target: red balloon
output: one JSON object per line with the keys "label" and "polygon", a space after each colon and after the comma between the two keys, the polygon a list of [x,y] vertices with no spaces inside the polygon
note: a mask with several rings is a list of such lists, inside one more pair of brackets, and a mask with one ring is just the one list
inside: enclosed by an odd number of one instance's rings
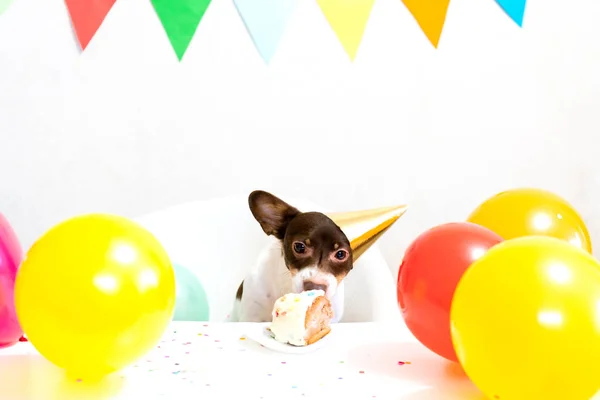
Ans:
{"label": "red balloon", "polygon": [[425,346],[437,354],[451,361],[458,362],[450,334],[450,309],[453,296],[457,285],[462,276],[472,263],[484,254],[492,247],[504,240],[500,236],[484,227],[468,222],[457,222],[440,225],[426,231],[416,238],[407,249],[399,271],[397,285],[397,298],[405,323],[414,336]]}

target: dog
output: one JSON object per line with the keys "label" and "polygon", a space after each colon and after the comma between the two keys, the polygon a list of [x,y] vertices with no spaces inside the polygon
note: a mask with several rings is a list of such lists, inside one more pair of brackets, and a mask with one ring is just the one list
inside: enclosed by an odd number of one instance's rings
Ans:
{"label": "dog", "polygon": [[231,322],[270,322],[272,318],[272,310],[277,299],[288,293],[298,293],[309,290],[323,290],[326,296],[331,302],[334,315],[331,322],[339,322],[343,316],[344,304],[344,279],[353,268],[353,256],[350,242],[345,234],[329,217],[319,212],[302,212],[268,192],[257,190],[250,194],[248,200],[250,211],[266,235],[270,236],[271,242],[260,254],[254,267],[241,283],[237,291],[231,316]]}

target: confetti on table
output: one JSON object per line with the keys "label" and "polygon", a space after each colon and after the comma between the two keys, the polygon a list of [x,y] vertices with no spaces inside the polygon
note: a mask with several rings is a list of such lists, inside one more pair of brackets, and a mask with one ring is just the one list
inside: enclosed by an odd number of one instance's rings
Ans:
{"label": "confetti on table", "polygon": [[[258,399],[261,395],[266,399],[275,399],[259,388],[278,386],[274,390],[281,392],[281,398],[309,398],[323,394],[341,385],[351,391],[360,389],[363,398],[372,398],[373,392],[367,392],[360,385],[368,384],[371,379],[377,380],[380,374],[369,369],[369,364],[355,364],[356,360],[346,359],[344,352],[325,360],[305,375],[304,364],[307,357],[286,359],[291,356],[263,350],[264,346],[239,332],[215,329],[211,326],[203,328],[196,325],[193,330],[181,329],[174,331],[169,330],[159,346],[155,346],[152,351],[131,368],[127,376],[128,386],[132,387],[139,381],[144,390],[155,393],[157,400],[166,387],[186,393],[195,388],[200,396],[212,393],[233,392],[234,388],[227,382],[228,373],[233,369],[244,370],[247,375],[243,378],[249,382],[255,382],[257,386],[248,388],[246,397]],[[397,361],[390,366],[409,364],[409,361]],[[360,375],[359,379],[353,378],[356,374]]]}

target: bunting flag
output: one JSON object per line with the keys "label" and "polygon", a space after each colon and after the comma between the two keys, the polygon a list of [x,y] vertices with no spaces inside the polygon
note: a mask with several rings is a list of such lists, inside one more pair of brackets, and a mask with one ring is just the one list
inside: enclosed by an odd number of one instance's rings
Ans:
{"label": "bunting flag", "polygon": [[12,2],[12,0],[0,0],[0,14],[1,14],[6,11]]}
{"label": "bunting flag", "polygon": [[351,60],[354,60],[364,34],[372,9],[375,0],[316,0],[322,11]]}
{"label": "bunting flag", "polygon": [[117,0],[64,0],[68,9],[74,30],[81,48],[83,51],[87,47],[116,1]]}
{"label": "bunting flag", "polygon": [[212,0],[151,0],[154,8],[160,20],[174,50],[180,62],[181,61],[205,13]]}
{"label": "bunting flag", "polygon": [[522,28],[523,21],[526,5],[527,0],[495,0],[515,23],[516,22]]}
{"label": "bunting flag", "polygon": [[287,26],[295,10],[299,3],[299,0],[234,0],[234,3],[257,49],[261,56],[267,64],[271,61],[285,32]]}
{"label": "bunting flag", "polygon": [[402,0],[417,22],[426,36],[436,49],[437,48],[445,22],[448,7],[451,0]]}

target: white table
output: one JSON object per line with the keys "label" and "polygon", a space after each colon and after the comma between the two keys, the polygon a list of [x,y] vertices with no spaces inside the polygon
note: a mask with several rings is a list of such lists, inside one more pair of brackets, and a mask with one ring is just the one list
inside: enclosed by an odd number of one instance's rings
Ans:
{"label": "white table", "polygon": [[242,323],[180,323],[173,323],[157,347],[131,367],[111,376],[101,383],[70,382],[63,378],[62,371],[43,359],[29,343],[20,343],[12,347],[0,350],[0,398],[13,400],[164,399],[272,399],[276,400],[307,399],[334,399],[334,396],[346,399],[481,400],[485,398],[464,375],[458,365],[448,362],[426,349],[413,338],[404,326],[387,326],[375,323],[352,323],[335,325],[328,346],[310,354],[292,355],[275,352],[244,336],[250,326]]}

